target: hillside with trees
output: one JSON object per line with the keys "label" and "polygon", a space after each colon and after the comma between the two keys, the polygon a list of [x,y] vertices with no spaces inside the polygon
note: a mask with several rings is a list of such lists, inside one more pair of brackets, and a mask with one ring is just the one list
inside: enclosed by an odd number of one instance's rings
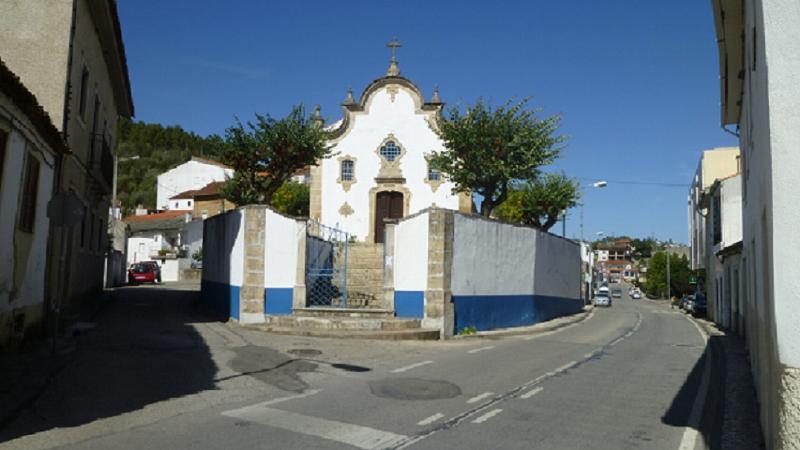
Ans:
{"label": "hillside with trees", "polygon": [[[118,166],[118,194],[124,213],[128,213],[140,204],[147,208],[155,208],[156,198],[156,176],[186,161],[193,156],[197,156],[219,160],[222,154],[223,141],[221,137],[214,135],[203,137],[183,129],[179,126],[169,126],[122,119],[120,123],[120,134],[117,145],[116,152],[120,159]],[[138,159],[124,159],[138,156]]]}

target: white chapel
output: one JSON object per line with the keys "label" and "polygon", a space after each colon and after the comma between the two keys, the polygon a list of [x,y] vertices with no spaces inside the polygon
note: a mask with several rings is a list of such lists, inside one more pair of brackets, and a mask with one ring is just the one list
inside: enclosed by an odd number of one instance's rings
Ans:
{"label": "white chapel", "polygon": [[436,119],[441,113],[443,104],[436,89],[430,101],[425,101],[419,88],[411,81],[401,76],[395,52],[399,44],[395,40],[389,44],[393,54],[387,73],[367,86],[357,102],[350,91],[343,103],[343,118],[325,128],[331,133],[330,145],[334,145],[332,156],[323,160],[311,170],[310,214],[312,219],[348,232],[359,241],[381,243],[384,237],[384,220],[401,218],[432,206],[469,212],[472,204],[469,194],[452,194],[453,184],[447,181],[443,175],[429,167],[427,158],[434,152],[443,150],[443,143],[436,131]]}

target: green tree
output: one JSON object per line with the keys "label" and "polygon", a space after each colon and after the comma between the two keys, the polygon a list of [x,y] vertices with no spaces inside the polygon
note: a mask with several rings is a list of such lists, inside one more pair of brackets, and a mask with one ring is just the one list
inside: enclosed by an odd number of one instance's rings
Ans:
{"label": "green tree", "polygon": [[235,170],[235,176],[227,181],[223,187],[223,195],[237,205],[260,203],[271,204],[273,195],[291,176],[298,169],[315,163],[320,159],[329,155],[331,147],[327,146],[325,133],[314,118],[306,115],[302,106],[298,106],[285,118],[279,120],[256,114],[256,122],[247,122],[246,126],[237,119],[236,124],[226,129],[223,161]]}
{"label": "green tree", "polygon": [[118,197],[121,202],[123,210],[127,213],[140,204],[148,208],[156,208],[156,178],[159,174],[187,161],[193,156],[200,156],[212,159],[218,159],[222,150],[222,139],[215,135],[204,137],[184,130],[178,126],[165,126],[158,124],[132,121],[122,118],[119,125],[119,136],[115,152],[120,157],[139,157],[135,160],[121,161],[118,165],[118,175],[117,179]]}
{"label": "green tree", "polygon": [[448,110],[447,116],[442,116],[438,122],[439,134],[444,143],[444,150],[433,154],[430,163],[432,167],[446,174],[449,180],[455,184],[454,192],[476,193],[482,196],[480,214],[489,217],[494,209],[505,201],[515,181],[535,181],[542,166],[552,163],[558,156],[565,137],[555,135],[560,123],[560,116],[554,115],[541,119],[536,115],[537,111],[526,109],[527,99],[516,103],[510,101],[494,110],[479,99],[474,106],[467,105],[465,113],[454,107]]}
{"label": "green tree", "polygon": [[563,174],[548,173],[538,177],[532,181],[523,183],[513,187],[506,200],[496,208],[496,216],[501,219],[533,226],[547,232],[552,226],[556,224],[562,211],[574,207],[579,199],[579,183]]}
{"label": "green tree", "polygon": [[310,198],[309,189],[307,185],[300,183],[289,181],[283,184],[272,196],[272,206],[278,211],[288,215],[308,217],[309,213],[309,204]]}
{"label": "green tree", "polygon": [[[667,252],[661,251],[654,253],[649,261],[647,271],[647,279],[645,286],[647,292],[664,297],[667,297]],[[689,262],[685,255],[679,256],[673,253],[669,253],[670,273],[670,283],[672,294],[677,295],[688,291],[690,270],[689,266]]]}

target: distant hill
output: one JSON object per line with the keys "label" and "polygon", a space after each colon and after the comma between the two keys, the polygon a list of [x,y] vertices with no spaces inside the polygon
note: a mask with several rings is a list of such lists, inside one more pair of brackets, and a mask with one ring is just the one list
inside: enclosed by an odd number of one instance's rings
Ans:
{"label": "distant hill", "polygon": [[156,176],[188,160],[194,155],[219,160],[223,146],[223,140],[218,134],[205,137],[184,130],[179,126],[166,126],[122,119],[119,128],[120,132],[116,152],[122,158],[139,155],[139,160],[120,161],[118,168],[118,195],[124,212],[129,212],[139,204],[149,208],[155,208],[156,200]]}

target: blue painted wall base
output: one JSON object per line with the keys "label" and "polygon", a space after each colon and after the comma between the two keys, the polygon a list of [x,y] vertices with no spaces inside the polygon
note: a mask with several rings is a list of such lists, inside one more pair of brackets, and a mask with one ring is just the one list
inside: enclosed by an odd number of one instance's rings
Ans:
{"label": "blue painted wall base", "polygon": [[472,327],[479,331],[532,325],[565,315],[574,314],[582,311],[583,303],[581,299],[533,295],[499,295],[459,296],[455,295],[451,298],[454,304],[455,326],[456,335],[465,328]]}
{"label": "blue painted wall base", "polygon": [[395,291],[394,297],[395,303],[395,316],[403,318],[418,318],[420,319],[424,317],[424,291]]}
{"label": "blue painted wall base", "polygon": [[217,313],[227,315],[225,316],[239,320],[239,309],[240,287],[224,283],[205,280],[201,281],[201,296],[202,302],[210,307]]}
{"label": "blue painted wall base", "polygon": [[276,315],[289,315],[292,313],[293,293],[293,288],[265,288],[265,301],[264,308],[265,314]]}

